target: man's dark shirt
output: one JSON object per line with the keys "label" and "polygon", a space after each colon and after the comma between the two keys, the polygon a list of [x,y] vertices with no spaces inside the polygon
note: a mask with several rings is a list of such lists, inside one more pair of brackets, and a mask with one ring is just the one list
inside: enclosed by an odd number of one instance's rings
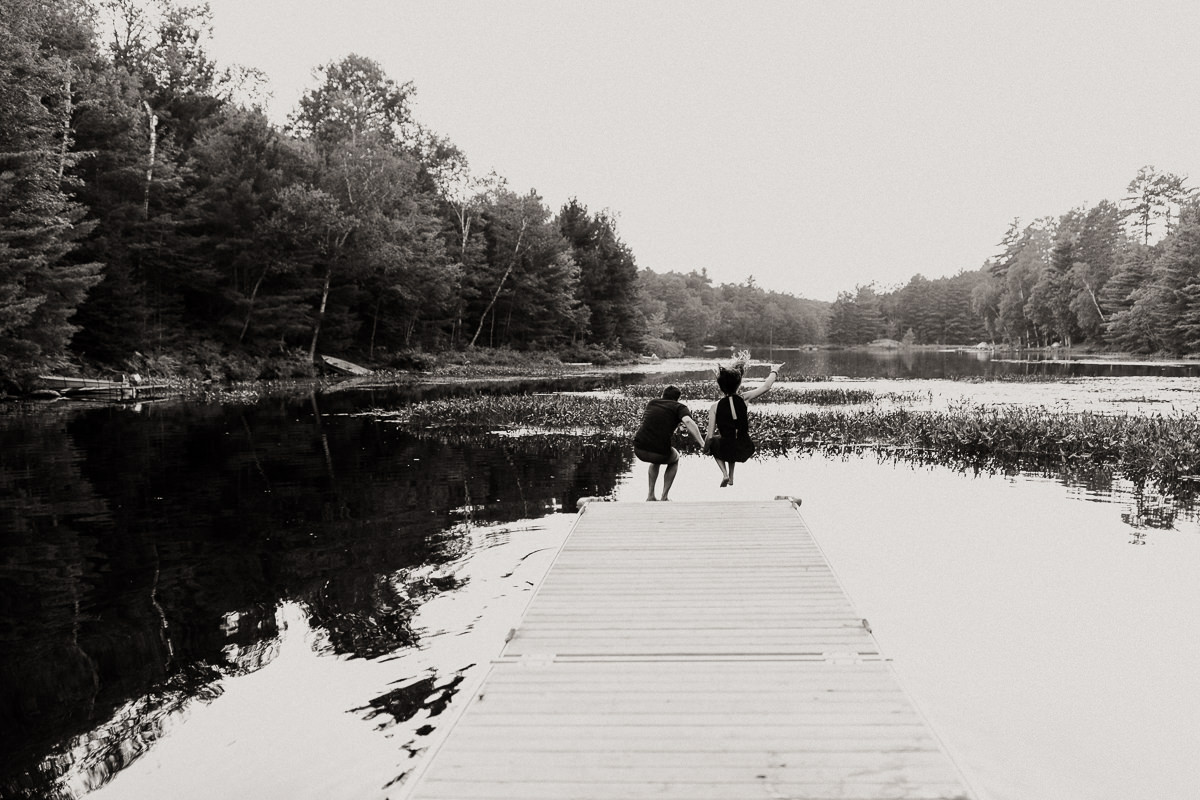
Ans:
{"label": "man's dark shirt", "polygon": [[674,432],[685,416],[691,416],[688,407],[677,401],[660,398],[649,401],[645,410],[640,427],[635,435],[634,444],[636,448],[663,455],[671,454],[672,446],[672,439]]}

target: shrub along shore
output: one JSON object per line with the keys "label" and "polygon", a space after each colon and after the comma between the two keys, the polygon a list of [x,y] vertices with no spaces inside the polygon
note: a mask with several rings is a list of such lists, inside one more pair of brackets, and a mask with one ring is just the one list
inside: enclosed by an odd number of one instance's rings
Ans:
{"label": "shrub along shore", "polygon": [[[1139,487],[1154,488],[1179,496],[1192,496],[1200,486],[1200,414],[1138,416],[1112,413],[1058,411],[1040,407],[996,407],[965,404],[945,410],[914,410],[903,407],[904,395],[853,390],[819,390],[812,392],[783,387],[772,393],[772,401],[823,406],[812,410],[763,412],[755,418],[754,436],[760,452],[776,454],[872,449],[883,456],[921,462],[937,462],[964,469],[1006,473],[1026,471],[1087,475],[1099,472],[1121,475]],[[450,437],[526,434],[583,435],[624,440],[636,429],[646,398],[660,395],[663,384],[640,384],[609,394],[488,395],[418,402],[397,410],[373,411],[419,436]],[[682,452],[697,451],[695,444],[681,439],[677,445]]]}

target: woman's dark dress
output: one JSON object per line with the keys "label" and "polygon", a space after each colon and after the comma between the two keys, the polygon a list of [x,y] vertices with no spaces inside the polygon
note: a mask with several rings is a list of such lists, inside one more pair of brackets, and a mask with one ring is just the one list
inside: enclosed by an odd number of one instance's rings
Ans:
{"label": "woman's dark dress", "polygon": [[[744,400],[738,395],[731,395],[723,398],[718,402],[716,413],[716,425],[720,438],[720,443],[714,450],[713,454],[723,461],[734,462],[745,462],[753,452],[754,446],[749,434],[747,406]],[[733,407],[731,411],[731,400]]]}

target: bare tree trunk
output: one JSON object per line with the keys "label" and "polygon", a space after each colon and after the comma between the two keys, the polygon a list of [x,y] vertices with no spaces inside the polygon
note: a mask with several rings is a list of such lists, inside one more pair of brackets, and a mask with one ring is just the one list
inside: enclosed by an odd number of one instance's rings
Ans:
{"label": "bare tree trunk", "polygon": [[371,333],[368,354],[370,358],[373,358],[373,354],[375,343],[381,300],[377,300],[374,310],[373,316]]}
{"label": "bare tree trunk", "polygon": [[158,118],[147,101],[142,102],[148,118],[149,139],[148,160],[145,181],[143,203],[143,218],[149,220],[149,210],[150,190],[152,182],[156,156],[157,138],[156,130],[158,122]]}
{"label": "bare tree trunk", "polygon": [[1093,302],[1095,308],[1102,323],[1106,322],[1106,320],[1095,294],[1089,284],[1085,280],[1084,284]]}
{"label": "bare tree trunk", "polygon": [[249,299],[249,304],[243,326],[239,335],[238,343],[242,343],[250,322],[256,296],[261,284],[267,273],[265,268],[255,283]]}
{"label": "bare tree trunk", "polygon": [[326,310],[331,283],[331,279],[337,260],[337,256],[350,234],[349,229],[337,235],[330,233],[326,234],[332,238],[332,242],[328,242],[325,249],[328,258],[320,303],[310,346],[309,361],[315,361],[315,353],[321,327]]}
{"label": "bare tree trunk", "polygon": [[322,321],[325,313],[330,286],[331,281],[332,267],[328,267],[326,271],[321,300],[310,346],[309,357],[309,361],[315,361],[315,353]]}
{"label": "bare tree trunk", "polygon": [[470,343],[469,347],[474,347],[477,340],[482,330],[487,317],[495,305],[505,282],[513,270],[519,251],[527,225],[527,220],[522,220],[521,226],[512,258],[510,260],[509,264],[498,285],[489,304],[481,317],[479,325]]}

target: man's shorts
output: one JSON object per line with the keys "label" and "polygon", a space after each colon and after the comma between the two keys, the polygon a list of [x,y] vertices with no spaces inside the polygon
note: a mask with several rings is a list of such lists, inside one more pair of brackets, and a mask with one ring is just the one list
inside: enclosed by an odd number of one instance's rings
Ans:
{"label": "man's shorts", "polygon": [[679,458],[679,453],[674,447],[669,454],[661,454],[639,448],[635,448],[635,456],[640,460],[647,463],[656,464],[672,464],[677,462]]}

